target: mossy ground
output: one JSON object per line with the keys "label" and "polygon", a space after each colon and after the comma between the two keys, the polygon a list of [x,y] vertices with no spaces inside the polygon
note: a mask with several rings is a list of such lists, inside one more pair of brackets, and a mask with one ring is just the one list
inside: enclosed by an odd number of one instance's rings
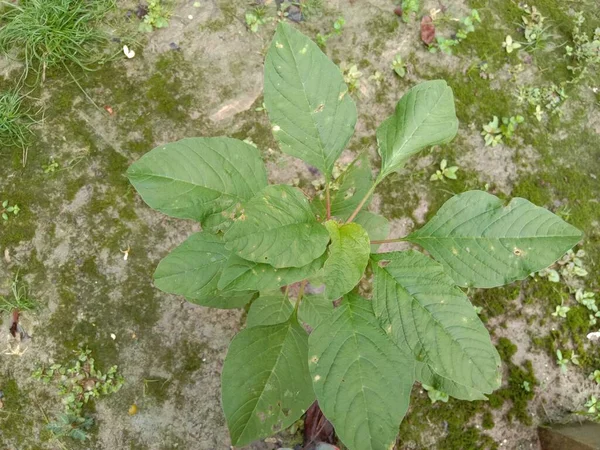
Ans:
{"label": "mossy ground", "polygon": [[[99,448],[226,448],[227,432],[219,402],[219,373],[229,340],[243,324],[243,314],[235,311],[209,311],[155,290],[151,277],[158,260],[198,227],[192,223],[171,219],[148,210],[123,176],[130,163],[158,144],[189,136],[224,134],[256,142],[273,172],[272,177],[287,183],[298,177],[308,186],[312,176],[307,167],[281,156],[271,134],[267,116],[260,111],[262,60],[273,23],[252,34],[241,24],[246,4],[221,1],[198,9],[179,1],[173,3],[178,17],[195,16],[189,22],[174,20],[169,28],[141,37],[134,60],[118,59],[90,73],[74,72],[79,84],[101,109],[94,108],[71,79],[58,71],[48,71],[46,83],[32,92],[28,103],[44,109],[44,122],[38,126],[26,168],[20,166],[20,152],[4,150],[0,158],[5,173],[0,182],[0,196],[20,205],[21,214],[0,225],[0,246],[5,263],[0,269],[2,280],[9,280],[18,270],[41,305],[40,311],[30,316],[34,338],[24,356],[0,356],[0,388],[5,406],[0,411],[0,442],[3,448],[54,448],[41,410],[51,415],[60,410],[59,399],[29,378],[34,365],[69,359],[77,346],[89,346],[100,367],[118,364],[127,381],[121,392],[96,404],[92,444]],[[470,7],[479,8],[483,23],[451,55],[429,54],[419,41],[418,23],[403,24],[393,13],[389,4],[345,3],[340,10],[329,9],[300,27],[310,35],[328,31],[336,17],[346,17],[345,31],[329,40],[325,50],[337,63],[357,64],[363,73],[356,96],[360,116],[357,133],[349,145],[351,152],[367,151],[377,166],[375,128],[392,110],[401,93],[421,79],[444,78],[453,87],[461,129],[458,139],[449,144],[431,149],[379,186],[380,211],[392,219],[407,219],[415,226],[431,216],[453,193],[485,188],[504,198],[519,196],[555,211],[566,205],[570,210],[569,222],[585,231],[586,262],[590,275],[584,280],[587,290],[598,290],[600,170],[598,98],[589,93],[600,84],[597,76],[569,89],[564,118],[553,117],[540,123],[517,101],[508,68],[522,61],[530,75],[518,83],[536,86],[563,81],[569,75],[560,45],[570,38],[572,7],[555,0],[540,0],[534,3],[552,24],[553,43],[528,55],[525,51],[507,55],[501,45],[506,34],[518,35],[515,24],[521,18],[516,2],[475,0],[449,8],[448,15],[463,15]],[[541,421],[568,419],[577,405],[556,401],[559,389],[572,394],[574,386],[565,382],[554,362],[556,348],[580,354],[581,368],[570,367],[575,385],[600,366],[600,353],[589,346],[584,336],[591,330],[585,308],[573,304],[566,321],[550,315],[568,294],[564,286],[533,278],[500,289],[468,292],[498,344],[505,373],[503,386],[485,402],[450,401],[431,405],[425,393],[414,387],[410,411],[400,429],[400,447],[453,449],[498,448],[506,430],[513,430],[521,440],[535,441],[535,425]],[[478,131],[493,115],[506,116],[522,113],[527,119],[506,146],[485,148]],[[462,162],[456,181],[430,182],[429,178],[442,158]],[[389,67],[397,52],[410,64],[407,77],[399,80]],[[588,32],[600,22],[590,4],[581,3]],[[215,119],[215,113],[239,100],[247,105],[231,116]],[[487,62],[495,80],[480,78],[478,64]],[[44,173],[42,166],[52,158],[60,164],[56,172]],[[379,87],[367,78],[377,70],[384,75]],[[524,324],[518,338],[508,335],[515,323]],[[504,176],[497,160],[510,162],[509,176]],[[542,365],[555,382],[555,388],[540,373]],[[141,412],[131,418],[126,412],[135,403]],[[539,408],[550,408],[549,417],[540,417]],[[7,76],[0,85],[9,87],[12,77]],[[130,249],[127,261],[122,251]]]}

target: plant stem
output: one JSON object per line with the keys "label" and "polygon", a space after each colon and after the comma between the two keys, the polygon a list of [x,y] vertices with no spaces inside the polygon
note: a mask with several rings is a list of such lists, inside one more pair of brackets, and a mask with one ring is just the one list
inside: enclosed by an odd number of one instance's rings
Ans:
{"label": "plant stem", "polygon": [[326,193],[326,214],[327,220],[331,220],[331,206],[330,191],[329,184],[330,183],[326,182],[325,195]]}
{"label": "plant stem", "polygon": [[370,244],[374,245],[390,243],[394,243],[401,242],[405,241],[405,238],[396,238],[394,239],[376,240],[372,240],[371,239]]}
{"label": "plant stem", "polygon": [[301,283],[298,295],[294,308],[294,313],[297,313],[299,305],[301,301],[304,294],[305,287],[308,281],[309,280],[303,280]]}
{"label": "plant stem", "polygon": [[357,207],[348,219],[347,218],[346,224],[352,222],[356,216],[373,193],[378,184],[376,181],[366,194]]}

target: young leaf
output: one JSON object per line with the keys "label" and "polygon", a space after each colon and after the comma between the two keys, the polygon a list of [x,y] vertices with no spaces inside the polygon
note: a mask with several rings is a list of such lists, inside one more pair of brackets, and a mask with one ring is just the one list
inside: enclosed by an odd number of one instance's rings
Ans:
{"label": "young leaf", "polygon": [[250,299],[253,294],[245,292],[238,292],[227,294],[218,290],[217,283],[223,268],[230,254],[225,248],[222,237],[203,232],[199,232],[192,235],[164,258],[160,262],[154,274],[155,286],[165,292],[183,296],[191,302],[205,306],[227,309],[243,307]]}
{"label": "young leaf", "polygon": [[235,336],[229,348],[222,370],[222,403],[233,446],[243,446],[257,439],[266,437],[293,424],[308,408],[314,402],[315,398],[308,369],[308,334],[298,323],[296,318],[293,314],[287,322],[274,325],[247,328]]}
{"label": "young leaf", "polygon": [[251,198],[267,185],[266,170],[259,151],[255,147],[235,139],[224,137],[214,138],[190,138],[160,146],[147,153],[128,168],[127,176],[144,200],[150,207],[173,217],[202,221],[212,215],[222,213],[236,204]]}
{"label": "young leaf", "polygon": [[368,263],[370,251],[370,241],[367,233],[359,224],[351,223],[340,226],[336,221],[331,220],[324,223],[331,238],[331,244],[329,248],[329,256],[324,265],[322,279],[326,282],[325,294],[328,299],[334,300],[351,291],[359,282]]}
{"label": "young leaf", "polygon": [[224,267],[220,278],[218,282],[218,288],[222,290],[233,291],[243,291],[254,290],[263,291],[274,290],[279,287],[303,280],[317,273],[322,268],[327,257],[326,252],[322,255],[305,266],[284,268],[278,269],[268,264],[261,264],[254,262],[245,260],[237,255],[232,254]]}
{"label": "young leaf", "polygon": [[[370,162],[366,153],[362,153],[346,169],[335,182],[336,189],[331,189],[331,215],[345,221],[352,213],[367,193],[373,184]],[[326,217],[326,207],[325,198],[316,197],[312,204],[313,210],[322,217]],[[364,205],[364,209],[370,204],[370,198]]]}
{"label": "young leaf", "polygon": [[400,348],[408,348],[417,360],[430,366],[433,372],[467,388],[489,394],[500,386],[501,378],[499,371],[500,360],[487,331],[466,296],[444,271],[442,266],[423,254],[415,251],[406,251],[371,255],[374,278],[373,306],[375,313],[390,336],[394,338]]}
{"label": "young leaf", "polygon": [[316,396],[324,414],[333,424],[337,434],[345,445],[352,450],[388,450],[394,445],[400,424],[408,408],[410,393],[414,380],[414,358],[402,353],[379,326],[370,302],[352,293],[345,298],[340,307],[336,308],[309,336],[309,367]]}
{"label": "young leaf", "polygon": [[226,248],[247,260],[271,265],[277,268],[296,267],[305,266],[323,254],[328,243],[329,236],[324,226],[317,222],[303,193],[296,188],[285,185],[271,185],[262,190],[258,195],[243,205],[243,214],[234,222],[225,235]]}
{"label": "young leaf", "polygon": [[458,121],[455,113],[454,100],[451,88],[442,80],[435,80],[421,83],[412,88],[401,98],[396,107],[395,113],[381,124],[376,133],[379,147],[379,153],[382,159],[382,167],[378,178],[379,182],[386,176],[402,167],[409,157],[426,147],[447,142],[454,138],[458,129]]}
{"label": "young leaf", "polygon": [[261,293],[258,299],[253,302],[248,313],[246,324],[247,327],[251,327],[263,325],[269,325],[280,324],[288,321],[294,309],[288,297],[279,291]]}
{"label": "young leaf", "polygon": [[458,285],[485,288],[495,287],[526,278],[531,273],[548,267],[582,239],[581,232],[544,208],[538,207],[523,198],[514,198],[506,207],[499,198],[482,191],[469,191],[451,198],[424,227],[410,234],[406,239],[423,247],[438,261],[444,265],[450,275]]}
{"label": "young leaf", "polygon": [[442,376],[434,372],[429,365],[421,362],[417,362],[415,372],[416,380],[422,384],[427,385],[447,394],[452,397],[457,399],[470,401],[477,400],[487,400],[488,398],[484,394],[477,390],[464,385],[460,381],[456,381]]}
{"label": "young leaf", "polygon": [[324,295],[305,295],[300,303],[298,314],[300,319],[314,329],[320,324],[322,320],[330,315],[333,310],[333,305],[332,301],[327,299]]}
{"label": "young leaf", "polygon": [[353,133],[357,117],[356,107],[348,92],[339,68],[307,37],[286,23],[280,22],[266,57],[264,73],[264,101],[273,126],[273,132],[283,152],[299,158],[317,168],[330,178],[334,163],[342,152]]}
{"label": "young leaf", "polygon": [[[383,240],[388,237],[390,229],[389,221],[383,216],[367,211],[360,211],[355,218],[354,222],[362,226],[367,232],[371,241],[376,240]],[[371,252],[376,252],[379,247],[379,244],[371,245]]]}

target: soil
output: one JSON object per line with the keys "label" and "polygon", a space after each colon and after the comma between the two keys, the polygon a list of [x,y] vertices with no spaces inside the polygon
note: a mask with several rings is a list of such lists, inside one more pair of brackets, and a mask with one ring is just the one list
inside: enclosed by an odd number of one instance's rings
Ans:
{"label": "soil", "polygon": [[[127,11],[135,9],[135,2],[118,2],[115,37],[135,50],[135,58],[120,57],[91,73],[74,72],[79,85],[101,108],[96,108],[65,72],[51,69],[43,86],[32,93],[31,106],[44,112],[28,154],[28,164],[22,168],[20,149],[1,152],[0,197],[20,205],[21,213],[0,224],[0,295],[10,296],[10,284],[17,272],[39,307],[21,315],[20,324],[32,338],[16,344],[9,332],[10,315],[2,315],[0,366],[0,449],[145,449],[230,450],[230,439],[220,403],[220,374],[229,342],[245,324],[245,311],[207,309],[155,289],[151,276],[160,259],[199,228],[198,224],[164,216],[145,205],[123,175],[129,165],[153,147],[185,137],[226,135],[254,141],[263,154],[271,182],[308,186],[315,177],[304,162],[281,153],[272,137],[266,112],[255,110],[262,105],[262,64],[275,24],[267,23],[254,34],[245,27],[244,14],[251,6],[240,0],[174,0],[169,27],[136,36],[137,23],[125,20]],[[584,231],[585,262],[589,275],[577,283],[600,296],[599,273],[600,121],[597,72],[570,89],[562,117],[553,114],[538,122],[527,105],[519,105],[513,94],[516,85],[541,86],[562,81],[568,74],[561,49],[551,46],[535,50],[533,58],[524,50],[508,55],[501,46],[506,33],[524,39],[514,24],[521,19],[515,2],[490,1],[421,2],[421,12],[443,7],[449,17],[464,17],[472,7],[478,8],[483,22],[451,55],[430,52],[421,44],[417,18],[406,24],[393,13],[395,3],[387,0],[337,0],[324,3],[321,13],[297,26],[309,36],[329,32],[336,17],[345,17],[344,32],[329,39],[325,51],[336,63],[357,64],[363,75],[354,96],[360,114],[356,132],[341,160],[347,164],[360,151],[367,151],[375,168],[379,164],[374,132],[406,90],[421,80],[445,78],[454,89],[460,126],[459,136],[450,144],[425,151],[381,185],[370,208],[391,219],[391,237],[401,237],[424,224],[450,195],[472,189],[485,189],[504,198],[520,196],[555,211],[568,208],[570,222]],[[584,402],[600,389],[587,375],[600,367],[600,348],[584,338],[598,327],[588,325],[587,311],[575,303],[566,286],[535,277],[492,292],[469,291],[496,343],[506,337],[518,348],[504,363],[504,401],[431,403],[418,384],[413,391],[412,406],[399,434],[398,449],[465,449],[484,448],[539,449],[536,425],[580,420]],[[67,362],[81,346],[89,348],[102,371],[115,364],[126,381],[120,393],[103,397],[88,408],[96,421],[88,441],[81,444],[69,438],[53,439],[45,426],[63,410],[56,390],[30,377],[36,366]],[[569,39],[569,23],[577,10],[587,15],[586,31],[600,24],[594,2],[532,1],[549,20],[553,43]],[[480,131],[492,116],[525,115],[513,138],[494,148],[485,146]],[[522,416],[510,411],[524,393],[512,381],[530,360],[537,383],[532,382],[533,396],[525,401]],[[246,447],[258,449],[292,448],[303,440],[295,429]],[[458,180],[429,181],[443,158],[459,166]],[[19,64],[0,59],[0,88],[8,88],[20,71]],[[581,366],[571,364],[565,376],[556,365],[556,348],[580,354]],[[407,62],[408,75],[400,79],[390,68],[398,52]],[[563,300],[572,307],[571,320],[550,316]],[[514,82],[507,69],[521,63],[527,68]],[[495,80],[481,78],[479,65],[486,61]],[[451,20],[437,30],[449,37],[457,27]],[[60,165],[55,172],[45,173],[42,167],[52,159]],[[385,244],[379,251],[406,249],[407,244]],[[133,403],[139,410],[134,416],[127,413]],[[265,2],[271,17],[273,1]],[[368,78],[378,72],[381,82]]]}

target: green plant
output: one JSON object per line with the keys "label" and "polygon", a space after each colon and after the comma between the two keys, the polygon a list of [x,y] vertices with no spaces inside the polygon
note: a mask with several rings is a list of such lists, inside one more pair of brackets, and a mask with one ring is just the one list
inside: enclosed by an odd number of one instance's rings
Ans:
{"label": "green plant", "polygon": [[[325,195],[309,201],[304,192],[290,185],[268,185],[265,165],[257,148],[227,137],[189,138],[155,148],[129,167],[127,176],[147,205],[171,216],[199,221],[203,231],[193,234],[160,262],[153,277],[158,289],[182,296],[197,304],[219,308],[241,308],[250,302],[246,328],[233,339],[222,369],[222,403],[233,446],[241,446],[292,425],[316,399],[325,416],[332,422],[341,441],[351,450],[387,450],[395,444],[399,425],[407,411],[412,384],[416,381],[463,400],[482,400],[501,385],[500,358],[484,326],[462,288],[490,288],[526,278],[530,272],[547,267],[581,239],[581,232],[548,211],[518,197],[506,204],[487,192],[469,191],[450,198],[424,227],[398,239],[387,239],[389,221],[367,208],[378,185],[424,148],[451,141],[459,130],[451,88],[441,79],[418,84],[403,95],[394,112],[376,131],[382,165],[375,178],[366,155],[361,155],[335,179],[338,188],[332,190],[333,168],[354,132],[357,110],[339,68],[324,55],[316,44],[282,21],[266,54],[264,98],[274,136],[284,153],[297,157],[321,171],[325,181]],[[433,258],[415,250],[376,253],[378,244],[401,242],[416,244]],[[374,282],[370,301],[360,295],[367,266]],[[322,294],[305,294],[307,284],[325,286]]]}
{"label": "green plant", "polygon": [[548,34],[545,32],[549,29],[544,24],[546,18],[539,12],[535,6],[524,5],[520,5],[520,8],[527,14],[522,16],[522,27],[527,44],[527,47],[533,47],[534,49],[538,48],[540,44],[548,38]]}
{"label": "green plant", "polygon": [[404,63],[400,54],[397,54],[394,59],[392,63],[392,68],[397,75],[401,78],[403,78],[406,74],[406,63]]}
{"label": "green plant", "polygon": [[47,174],[49,173],[53,173],[59,168],[59,164],[52,158],[51,157],[47,164],[43,164],[42,167],[43,171]]}
{"label": "green plant", "polygon": [[589,375],[588,379],[593,380],[596,384],[600,385],[600,370],[595,370]]}
{"label": "green plant", "polygon": [[506,52],[510,54],[511,53],[515,50],[521,48],[522,46],[519,42],[513,41],[512,37],[511,35],[507,35],[504,42],[502,43],[502,47],[505,48]]}
{"label": "green plant", "polygon": [[561,107],[568,97],[565,91],[564,84],[558,85],[553,83],[540,88],[536,87],[525,87],[521,86],[517,88],[516,95],[518,103],[522,104],[526,103],[536,108],[534,114],[538,121],[541,121],[544,116],[544,110],[560,116],[562,112]]}
{"label": "green plant", "polygon": [[150,0],[147,7],[147,12],[144,16],[142,21],[139,26],[139,30],[145,32],[151,32],[155,29],[165,28],[169,26],[169,19],[172,13],[170,7],[162,0]]}
{"label": "green plant", "polygon": [[452,53],[452,48],[457,46],[471,33],[475,31],[475,23],[482,23],[477,9],[472,9],[469,16],[459,19],[453,19],[452,22],[458,22],[459,26],[452,38],[447,38],[441,35],[436,34],[435,42],[429,45],[429,51],[435,53],[438,49],[444,53],[451,55]]}
{"label": "green plant", "polygon": [[562,305],[557,305],[555,309],[555,312],[552,313],[552,316],[557,317],[566,318],[568,311],[570,311],[570,307]]}
{"label": "green plant", "polygon": [[47,367],[41,366],[32,373],[32,378],[47,383],[53,383],[57,387],[59,396],[64,407],[64,413],[58,416],[57,420],[48,425],[48,429],[54,433],[56,437],[67,436],[80,440],[84,440],[88,437],[86,432],[93,424],[93,419],[84,415],[84,405],[105,395],[119,392],[124,382],[123,377],[117,373],[117,366],[110,367],[107,372],[103,373],[95,367],[95,360],[91,356],[91,349],[80,349],[75,359],[65,364],[53,364]]}
{"label": "green plant", "polygon": [[447,167],[447,160],[443,159],[440,163],[440,169],[435,171],[437,172],[431,175],[430,181],[443,181],[444,177],[453,180],[457,179],[456,173],[459,168],[457,166],[453,166]]}
{"label": "green plant", "polygon": [[567,366],[570,361],[568,358],[563,358],[563,354],[562,354],[561,350],[557,349],[556,351],[557,363],[560,368],[561,372],[566,375],[568,369]]}
{"label": "green plant", "polygon": [[94,423],[93,419],[90,417],[83,417],[72,414],[64,413],[66,414],[59,414],[56,420],[47,425],[47,429],[52,433],[55,438],[59,438],[68,437],[83,442],[89,438],[89,431],[92,427]]}
{"label": "green plant", "polygon": [[445,393],[441,391],[437,390],[431,386],[424,384],[422,386],[427,392],[429,398],[432,404],[434,404],[438,401],[440,401],[446,403],[448,402],[449,398],[448,394]]}
{"label": "green plant", "polygon": [[600,421],[600,401],[593,395],[591,395],[584,405],[586,409],[583,411],[579,412],[579,414],[584,415],[591,419],[595,421]]}
{"label": "green plant", "polygon": [[600,62],[600,27],[595,29],[594,33],[591,37],[583,31],[581,27],[585,21],[585,19],[582,13],[578,13],[575,19],[572,33],[573,45],[569,45],[565,46],[566,56],[570,63],[568,69],[572,72],[574,77],[570,82],[575,83],[583,79],[591,72],[593,73]]}
{"label": "green plant", "polygon": [[504,138],[510,139],[514,133],[519,124],[524,122],[524,118],[519,115],[508,118],[503,116],[501,124],[497,116],[494,116],[492,120],[488,124],[484,125],[481,134],[484,137],[485,145],[494,147],[500,143],[502,143]]}
{"label": "green plant", "polygon": [[268,17],[266,7],[262,6],[256,6],[249,11],[245,14],[245,18],[246,24],[249,30],[255,33],[259,31],[260,27],[265,24],[273,21],[275,19],[272,17]]}
{"label": "green plant", "polygon": [[16,310],[21,311],[29,311],[35,309],[37,306],[37,302],[29,297],[28,293],[27,286],[19,280],[18,272],[11,283],[11,290],[12,298],[8,297],[0,296],[0,312],[10,313]]}
{"label": "green plant", "polygon": [[93,66],[112,57],[105,50],[111,47],[111,36],[101,28],[107,14],[116,7],[114,0],[99,0],[95,1],[79,0],[24,0],[17,3],[3,1],[3,9],[0,13],[0,53],[9,54],[13,49],[25,63],[25,77],[31,68],[44,80],[46,69],[67,63],[71,63],[89,71]]}
{"label": "green plant", "polygon": [[420,9],[420,0],[402,0],[401,4],[402,16],[401,14],[402,19],[405,23],[409,23],[413,14],[418,14]]}
{"label": "green plant", "polygon": [[0,208],[0,215],[4,221],[8,221],[9,219],[9,215],[11,214],[15,216],[20,212],[20,207],[16,204],[11,205],[9,200],[5,200],[1,203]]}
{"label": "green plant", "polygon": [[345,24],[345,20],[342,16],[336,19],[333,25],[333,31],[330,32],[324,35],[320,33],[317,34],[316,39],[317,44],[322,47],[325,47],[327,42],[329,38],[342,34],[343,27]]}
{"label": "green plant", "polygon": [[0,96],[0,148],[19,147],[23,153],[23,163],[26,163],[26,154],[30,139],[33,134],[31,127],[36,123],[30,112],[23,107],[23,97],[18,91],[13,90],[3,92]]}
{"label": "green plant", "polygon": [[355,64],[351,65],[347,65],[343,62],[340,68],[341,68],[343,75],[343,80],[348,86],[350,92],[355,92],[359,87],[360,83],[360,79],[363,75],[361,71],[358,70],[358,66]]}

